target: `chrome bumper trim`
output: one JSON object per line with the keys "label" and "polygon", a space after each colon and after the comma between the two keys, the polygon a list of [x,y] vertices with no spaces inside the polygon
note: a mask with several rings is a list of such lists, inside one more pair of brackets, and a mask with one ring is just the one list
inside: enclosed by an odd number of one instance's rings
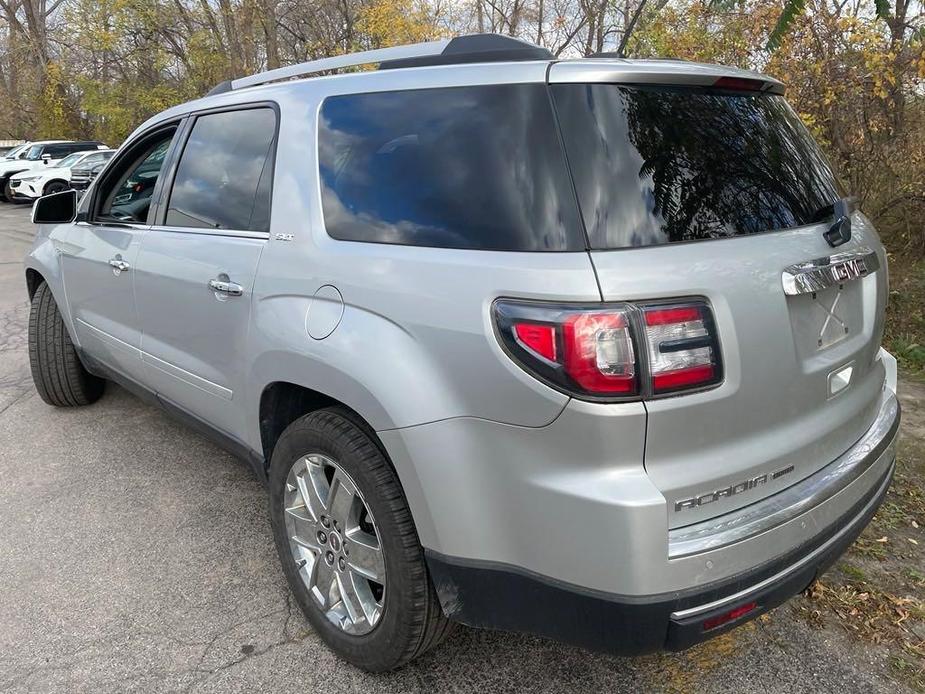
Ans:
{"label": "chrome bumper trim", "polygon": [[748,596],[785,579],[791,574],[810,564],[834,545],[843,539],[846,534],[854,530],[855,520],[871,512],[872,508],[879,504],[892,480],[895,463],[891,462],[890,466],[876,492],[865,505],[859,513],[837,533],[822,545],[790,566],[760,582],[733,594],[719,599],[710,603],[671,613],[671,619],[682,620],[715,610],[731,603],[739,602]]}
{"label": "chrome bumper trim", "polygon": [[886,451],[894,446],[900,419],[900,405],[894,393],[887,391],[874,422],[864,435],[846,452],[830,464],[798,483],[770,497],[727,514],[698,523],[670,530],[668,548],[669,559],[678,559],[724,547],[764,533],[789,521],[819,505],[843,490],[876,463]]}

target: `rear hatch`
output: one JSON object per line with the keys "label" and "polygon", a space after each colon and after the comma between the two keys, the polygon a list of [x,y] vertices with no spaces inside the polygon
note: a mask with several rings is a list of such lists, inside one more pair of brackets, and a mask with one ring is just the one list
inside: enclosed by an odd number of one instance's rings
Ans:
{"label": "rear hatch", "polygon": [[[718,68],[655,61],[647,63],[596,60],[554,64],[549,79],[603,298],[609,302],[705,296],[712,308],[722,356],[723,383],[704,392],[647,400],[646,471],[668,501],[670,528],[678,527],[726,513],[790,486],[834,460],[856,442],[875,418],[885,373],[877,357],[882,332],[886,293],[885,257],[875,230],[861,213],[852,211],[817,145],[783,98],[780,83]],[[850,225],[850,238],[835,248],[825,239],[826,232],[844,233]],[[844,214],[851,222],[834,223]]]}

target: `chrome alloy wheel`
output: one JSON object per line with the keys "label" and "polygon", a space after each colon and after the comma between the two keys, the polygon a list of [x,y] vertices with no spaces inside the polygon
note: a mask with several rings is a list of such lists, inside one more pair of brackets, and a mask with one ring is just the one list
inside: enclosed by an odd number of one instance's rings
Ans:
{"label": "chrome alloy wheel", "polygon": [[373,517],[352,479],[334,460],[322,454],[310,453],[298,459],[288,472],[285,496],[285,523],[291,551],[300,575],[313,599],[331,622],[348,634],[365,635],[376,626],[382,614],[386,581],[384,557]]}

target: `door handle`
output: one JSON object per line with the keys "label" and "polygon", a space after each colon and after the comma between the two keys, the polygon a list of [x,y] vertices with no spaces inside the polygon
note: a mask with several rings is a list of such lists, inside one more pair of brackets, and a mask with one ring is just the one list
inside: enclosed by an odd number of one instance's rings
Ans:
{"label": "door handle", "polygon": [[212,279],[208,282],[208,286],[214,291],[229,296],[242,296],[244,291],[241,285],[228,280]]}
{"label": "door handle", "polygon": [[119,256],[116,256],[108,261],[110,266],[114,267],[114,274],[118,275],[123,271],[129,270],[130,265]]}

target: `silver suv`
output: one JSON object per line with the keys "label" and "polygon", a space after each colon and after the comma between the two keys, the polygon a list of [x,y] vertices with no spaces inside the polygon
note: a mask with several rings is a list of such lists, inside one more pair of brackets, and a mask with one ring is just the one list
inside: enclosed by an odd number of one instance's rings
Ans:
{"label": "silver suv", "polygon": [[[688,647],[753,618],[802,590],[843,552],[875,513],[891,481],[899,417],[895,360],[880,347],[887,293],[886,257],[875,230],[844,193],[775,79],[751,72],[675,61],[555,58],[543,49],[504,37],[481,35],[321,60],[235,80],[146,121],[123,145],[78,204],[73,190],[39,199],[32,215],[41,226],[25,266],[32,307],[29,344],[34,381],[43,400],[59,407],[91,404],[111,378],[197,427],[246,460],[268,485],[272,525],[282,566],[296,599],[323,640],[346,660],[375,672],[399,666],[439,642],[454,622],[544,635],[592,648],[629,654]],[[330,75],[332,70],[373,64],[379,69]]]}

